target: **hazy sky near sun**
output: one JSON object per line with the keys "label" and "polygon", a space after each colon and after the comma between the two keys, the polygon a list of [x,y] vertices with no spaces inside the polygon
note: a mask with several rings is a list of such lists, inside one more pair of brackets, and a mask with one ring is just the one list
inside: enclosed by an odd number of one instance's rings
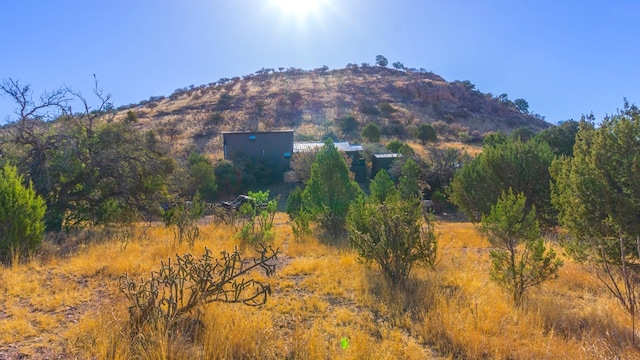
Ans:
{"label": "hazy sky near sun", "polygon": [[[297,0],[314,4],[305,14],[292,10],[292,1],[260,0],[1,0],[0,5],[0,79],[17,79],[24,85],[30,84],[36,95],[67,85],[91,98],[94,73],[105,92],[111,93],[115,107],[138,102],[157,95],[169,95],[177,88],[214,82],[221,78],[248,75],[262,68],[294,67],[309,70],[326,65],[332,69],[343,68],[349,63],[375,63],[375,55],[383,55],[392,63],[400,60],[406,67],[425,68],[449,80],[470,80],[481,92],[507,93],[510,99],[525,98],[531,109],[553,123],[593,112],[599,120],[622,106],[623,98],[640,105],[640,0],[579,1],[569,0],[504,1],[500,0]],[[4,122],[16,106],[5,97],[0,99],[0,123]]]}

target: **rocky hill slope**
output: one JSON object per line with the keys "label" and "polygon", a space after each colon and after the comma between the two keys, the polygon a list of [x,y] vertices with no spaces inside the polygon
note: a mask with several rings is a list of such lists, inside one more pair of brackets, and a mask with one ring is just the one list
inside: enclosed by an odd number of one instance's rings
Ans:
{"label": "rocky hill slope", "polygon": [[164,140],[179,148],[195,144],[202,152],[217,153],[221,150],[221,131],[251,131],[295,128],[297,140],[318,140],[331,133],[337,138],[358,142],[361,128],[370,122],[378,125],[384,138],[408,138],[416,126],[422,123],[432,124],[440,137],[472,142],[481,139],[484,134],[499,130],[507,133],[519,127],[526,127],[536,132],[551,126],[539,114],[532,115],[517,106],[504,95],[497,97],[479,92],[470,81],[446,81],[438,75],[422,70],[408,69],[398,70],[376,66],[348,64],[345,69],[331,70],[325,67],[309,71],[294,68],[286,69],[262,69],[253,74],[229,79],[225,78],[207,85],[184,87],[167,97],[155,96],[139,103],[120,107],[118,117],[134,116],[142,129],[153,130]]}

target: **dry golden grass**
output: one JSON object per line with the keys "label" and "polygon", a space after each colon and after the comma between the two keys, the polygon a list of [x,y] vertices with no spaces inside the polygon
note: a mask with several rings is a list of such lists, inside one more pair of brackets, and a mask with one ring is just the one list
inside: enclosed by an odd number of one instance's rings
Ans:
{"label": "dry golden grass", "polygon": [[[53,256],[8,268],[0,268],[0,358],[24,355],[35,358],[64,357],[111,359],[183,359],[278,358],[301,359],[423,359],[427,358],[580,359],[639,358],[640,354],[632,345],[630,319],[583,267],[567,260],[559,278],[529,292],[523,309],[514,308],[508,295],[488,279],[488,243],[470,223],[437,223],[440,244],[439,257],[435,270],[416,268],[405,290],[398,292],[389,287],[377,269],[365,267],[351,250],[323,244],[313,237],[295,241],[285,214],[277,214],[275,246],[281,250],[277,272],[273,278],[256,275],[273,286],[273,295],[265,306],[254,308],[231,304],[210,304],[202,308],[203,331],[195,342],[169,340],[159,332],[132,339],[127,330],[127,303],[117,290],[117,277],[125,272],[136,277],[145,277],[159,266],[160,261],[187,251],[199,256],[206,246],[215,253],[239,246],[245,254],[252,255],[251,246],[242,246],[229,228],[212,224],[202,226],[202,238],[191,248],[184,244],[174,244],[172,232],[160,225],[137,228],[126,242],[115,237],[84,246],[68,257]],[[348,340],[348,348],[341,347],[342,338]]]}
{"label": "dry golden grass", "polygon": [[453,148],[461,150],[463,152],[465,152],[471,156],[474,157],[478,155],[482,152],[482,147],[477,145],[467,144],[457,141],[450,141],[446,142],[438,142],[435,146],[439,148]]}

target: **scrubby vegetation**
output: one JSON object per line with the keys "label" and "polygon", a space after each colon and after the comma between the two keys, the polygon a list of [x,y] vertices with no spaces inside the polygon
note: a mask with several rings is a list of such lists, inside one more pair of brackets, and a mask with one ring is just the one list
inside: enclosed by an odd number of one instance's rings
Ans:
{"label": "scrubby vegetation", "polygon": [[[295,241],[285,214],[277,214],[274,246],[281,249],[273,276],[265,277],[256,272],[253,278],[271,287],[272,295],[262,307],[215,303],[202,306],[197,337],[181,335],[183,340],[168,339],[163,331],[145,333],[145,348],[140,343],[143,337],[130,337],[129,300],[118,292],[118,277],[126,273],[133,279],[147,279],[152,271],[158,271],[160,263],[177,254],[203,254],[208,249],[214,254],[238,248],[249,256],[254,255],[252,247],[244,249],[230,227],[213,224],[201,225],[202,236],[193,246],[174,244],[172,232],[162,226],[136,226],[125,252],[116,238],[104,233],[64,256],[48,242],[46,252],[28,262],[0,270],[1,316],[0,323],[0,353],[11,358],[25,353],[34,357],[52,355],[67,357],[117,359],[170,357],[175,358],[388,358],[424,359],[441,356],[455,358],[632,358],[638,356],[632,345],[631,320],[602,287],[596,277],[568,258],[557,279],[531,291],[520,307],[514,307],[511,298],[490,279],[489,243],[472,224],[436,221],[434,225],[439,240],[437,264],[434,269],[416,267],[408,279],[404,290],[399,292],[386,282],[378,269],[359,262],[357,253],[324,244],[313,237]],[[348,338],[349,346],[344,350],[340,345],[341,338]]]}
{"label": "scrubby vegetation", "polygon": [[[278,174],[257,159],[218,160],[206,138],[227,126],[238,128],[254,120],[256,128],[303,127],[303,119],[314,107],[299,80],[306,73],[299,69],[265,69],[244,79],[221,79],[215,86],[214,115],[190,112],[190,120],[165,122],[162,129],[149,128],[144,111],[177,111],[161,104],[167,98],[152,98],[145,108],[118,113],[96,85],[99,107],[93,111],[83,97],[65,88],[34,101],[29,89],[10,79],[0,84],[0,89],[18,103],[18,120],[0,129],[0,258],[0,358],[43,357],[118,359],[185,358],[356,358],[636,358],[640,347],[635,341],[640,247],[638,217],[640,206],[640,111],[631,104],[598,125],[589,117],[534,134],[547,126],[530,115],[526,101],[483,95],[470,81],[447,82],[433,74],[405,67],[400,61],[387,70],[388,60],[379,54],[375,66],[351,64],[341,71],[313,70],[313,84],[366,74],[358,83],[337,82],[351,93],[361,93],[367,81],[381,76],[415,78],[408,84],[396,83],[392,96],[337,97],[334,120],[322,120],[323,134],[313,130],[301,135],[326,139],[318,153],[291,157],[296,182],[285,207],[266,190]],[[355,183],[350,165],[362,160],[340,153],[331,139],[336,134],[369,140],[362,155],[373,173],[372,155],[387,148],[397,153],[392,164],[379,171],[372,182]],[[509,124],[486,135],[456,120],[472,118],[481,119],[490,112],[513,114]],[[249,108],[245,102],[266,82],[286,81],[288,90],[273,97],[273,104],[257,101]],[[167,99],[177,101],[187,96],[205,98],[206,86],[178,90]],[[453,106],[433,97],[434,91],[465,102],[466,106]],[[68,97],[77,98],[86,107],[80,112],[71,111]],[[214,203],[252,189],[237,202]],[[408,110],[428,103],[419,120]],[[464,222],[455,205],[476,225]],[[185,139],[186,128],[199,131]],[[182,146],[166,146],[166,137]],[[522,118],[533,122],[522,129]]]}

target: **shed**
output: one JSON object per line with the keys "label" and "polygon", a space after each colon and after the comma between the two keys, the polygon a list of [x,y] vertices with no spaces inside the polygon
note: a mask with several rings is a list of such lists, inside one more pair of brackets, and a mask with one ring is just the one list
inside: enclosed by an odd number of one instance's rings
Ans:
{"label": "shed", "polygon": [[372,162],[372,166],[371,177],[373,178],[379,171],[383,169],[389,171],[392,164],[396,159],[402,157],[402,154],[394,153],[387,153],[383,154],[373,154]]}

